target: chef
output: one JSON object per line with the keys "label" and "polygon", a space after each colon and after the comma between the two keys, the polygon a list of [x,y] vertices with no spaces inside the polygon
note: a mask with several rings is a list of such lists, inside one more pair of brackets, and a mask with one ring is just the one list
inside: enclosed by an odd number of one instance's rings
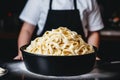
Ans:
{"label": "chef", "polygon": [[25,6],[21,14],[20,13],[20,18],[23,22],[22,29],[21,27],[20,33],[18,39],[18,55],[13,59],[18,60],[23,60],[22,55],[20,49],[20,47],[24,45],[29,43],[31,40],[34,34],[34,32],[37,28],[37,32],[36,35],[41,37],[46,30],[50,30],[55,29],[61,26],[66,27],[67,27],[73,31],[75,31],[79,34],[83,36],[82,37],[85,41],[94,46],[98,48],[99,48],[100,36],[99,31],[104,28],[103,23],[101,17],[99,8],[97,4],[96,0],[28,0],[28,1]]}

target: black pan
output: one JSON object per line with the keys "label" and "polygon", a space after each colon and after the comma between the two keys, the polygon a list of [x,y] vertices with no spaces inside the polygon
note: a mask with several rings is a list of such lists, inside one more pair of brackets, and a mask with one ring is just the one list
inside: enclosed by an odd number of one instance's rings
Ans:
{"label": "black pan", "polygon": [[76,56],[48,56],[44,55],[32,54],[28,52],[24,51],[28,45],[25,45],[20,48],[20,49],[22,52],[23,58],[26,68],[30,71],[35,73],[44,75],[57,76],[69,76],[78,75],[90,72],[93,68],[95,63],[96,50],[94,53]]}

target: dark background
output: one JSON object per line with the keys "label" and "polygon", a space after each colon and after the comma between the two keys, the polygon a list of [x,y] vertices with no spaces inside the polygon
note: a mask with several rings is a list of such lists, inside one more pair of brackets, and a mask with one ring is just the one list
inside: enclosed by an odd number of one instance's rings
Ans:
{"label": "dark background", "polygon": [[[0,57],[1,59],[6,61],[11,60],[17,55],[17,39],[19,31],[21,27],[22,23],[19,19],[19,15],[23,8],[27,0],[0,0]],[[113,19],[116,17],[120,18],[120,11],[119,6],[120,8],[119,0],[97,0],[100,8],[103,21],[105,26],[104,30],[112,30],[119,31],[120,29],[120,21],[117,22],[113,22]],[[100,50],[99,48],[98,55],[104,60],[120,60],[119,58],[120,58],[119,54],[120,52],[119,47],[120,49],[120,38],[114,39],[114,36],[110,36],[109,38],[105,37],[101,39]],[[118,35],[117,37],[119,37]]]}
{"label": "dark background", "polygon": [[[120,7],[119,0],[97,0],[100,8],[103,21],[105,26],[104,31],[112,31],[110,30],[118,32],[120,31],[120,20],[116,22],[115,22],[112,20],[116,18],[116,17],[120,19]],[[120,54],[119,56],[120,52],[120,36],[115,36],[117,35],[112,36],[112,35],[108,37],[103,35],[101,38],[102,39],[100,44],[99,55],[103,60],[111,61],[114,60],[120,60]]]}
{"label": "dark background", "polygon": [[27,0],[0,0],[0,58],[4,61],[6,61],[13,60],[13,59],[17,54],[17,39],[19,31],[21,27],[22,23],[19,19],[19,16],[21,12],[24,7]]}

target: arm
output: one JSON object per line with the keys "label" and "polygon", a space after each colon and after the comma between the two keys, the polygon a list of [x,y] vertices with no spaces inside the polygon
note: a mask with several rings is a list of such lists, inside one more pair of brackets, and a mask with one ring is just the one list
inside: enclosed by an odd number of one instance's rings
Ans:
{"label": "arm", "polygon": [[89,32],[88,39],[88,43],[94,46],[98,49],[99,48],[100,40],[100,36],[99,31],[94,31],[96,32]]}
{"label": "arm", "polygon": [[[88,43],[94,46],[98,49],[99,48],[100,40],[100,32],[98,31],[94,31],[96,32],[89,32],[88,39]],[[100,60],[100,58],[98,57],[96,57],[96,60]]]}
{"label": "arm", "polygon": [[[104,27],[104,26],[101,15],[98,4],[97,4],[96,0],[90,0],[92,1],[91,4],[93,6],[89,6],[92,8],[89,8],[89,12],[90,11],[88,15],[88,24],[89,28],[88,26],[89,30],[87,31],[89,31],[88,34],[88,43],[94,46],[98,49],[99,49],[100,41],[100,29],[101,31]],[[96,57],[96,60],[100,60],[100,58]]]}
{"label": "arm", "polygon": [[20,47],[30,42],[32,35],[35,29],[35,26],[26,22],[25,21],[21,29],[18,39],[18,55],[13,59],[16,60],[23,60],[22,55],[20,49]]}

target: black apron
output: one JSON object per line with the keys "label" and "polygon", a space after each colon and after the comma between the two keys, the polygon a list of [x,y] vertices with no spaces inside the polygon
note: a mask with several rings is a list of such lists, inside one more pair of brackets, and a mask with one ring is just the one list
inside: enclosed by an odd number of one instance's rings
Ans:
{"label": "black apron", "polygon": [[82,37],[85,41],[85,37],[82,24],[79,13],[79,10],[77,9],[77,5],[76,1],[78,0],[74,0],[74,10],[52,10],[52,0],[50,0],[50,6],[49,4],[50,9],[49,9],[46,22],[43,30],[41,34],[39,35],[42,36],[43,35],[45,31],[55,29],[61,26],[66,27],[71,30],[74,31],[75,31],[79,34],[83,36]]}

